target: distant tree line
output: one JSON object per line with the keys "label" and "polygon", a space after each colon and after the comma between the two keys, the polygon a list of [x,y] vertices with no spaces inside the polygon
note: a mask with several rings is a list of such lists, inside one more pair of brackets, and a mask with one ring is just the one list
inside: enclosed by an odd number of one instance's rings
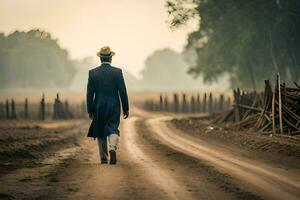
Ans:
{"label": "distant tree line", "polygon": [[255,0],[249,1],[235,0],[167,0],[167,9],[170,16],[170,23],[171,27],[177,27],[188,22],[191,18],[199,21],[199,28],[188,36],[187,50],[193,48],[196,52],[196,62],[191,64],[190,73],[196,76],[202,74],[205,81],[212,82],[225,73],[230,75],[232,87],[238,86],[251,89],[262,88],[263,84],[262,80],[271,78],[274,73],[280,73],[282,79],[288,81],[300,81],[300,0]]}
{"label": "distant tree line", "polygon": [[[147,57],[145,61],[145,66],[141,72],[142,77],[137,85],[141,88],[145,90],[162,91],[183,91],[190,90],[197,91],[201,90],[216,89],[216,85],[206,85],[204,86],[202,78],[194,79],[188,73],[189,67],[187,63],[186,63],[182,54],[168,48],[157,50]],[[221,91],[228,89],[228,84],[223,84],[222,86],[217,88]]]}
{"label": "distant tree line", "polygon": [[67,50],[61,48],[56,40],[51,37],[50,33],[37,29],[26,32],[22,32],[16,31],[6,36],[2,33],[0,33],[0,89],[27,88],[50,88],[61,87],[59,88],[68,87],[71,83],[76,71],[74,65],[75,65],[74,61],[70,60]]}

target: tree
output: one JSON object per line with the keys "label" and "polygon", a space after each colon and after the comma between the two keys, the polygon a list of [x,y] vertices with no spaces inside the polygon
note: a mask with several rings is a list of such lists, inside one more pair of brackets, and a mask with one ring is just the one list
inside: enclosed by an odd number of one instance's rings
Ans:
{"label": "tree", "polygon": [[141,73],[142,77],[140,81],[141,87],[146,90],[161,91],[167,91],[190,90],[200,90],[217,88],[221,90],[227,89],[228,86],[226,84],[215,86],[217,85],[204,85],[202,79],[194,79],[187,74],[189,67],[187,63],[185,62],[184,57],[181,53],[178,53],[171,49],[165,48],[166,49],[157,50],[147,57],[145,63],[145,67]]}
{"label": "tree", "polygon": [[6,37],[2,32],[0,35],[0,89],[25,88],[40,88],[63,87],[68,87],[71,82],[74,75],[75,74],[74,61],[70,60],[69,57],[68,52],[60,47],[57,41],[51,37],[50,33],[36,29],[25,32],[16,31]]}
{"label": "tree", "polygon": [[280,73],[282,78],[286,80],[290,80],[299,81],[300,77],[299,63],[300,59],[300,1],[294,0],[287,0],[283,1],[277,0],[255,0],[251,1],[235,0],[230,0],[226,1],[220,0],[168,0],[167,5],[168,11],[170,15],[170,23],[172,27],[178,27],[194,17],[199,21],[199,29],[189,35],[188,40],[187,49],[195,49],[197,56],[196,64],[190,67],[189,73],[198,75],[202,73],[205,81],[213,81],[222,74],[226,73],[230,74],[232,87],[239,86],[256,89],[261,87],[262,79],[270,78],[275,73]]}

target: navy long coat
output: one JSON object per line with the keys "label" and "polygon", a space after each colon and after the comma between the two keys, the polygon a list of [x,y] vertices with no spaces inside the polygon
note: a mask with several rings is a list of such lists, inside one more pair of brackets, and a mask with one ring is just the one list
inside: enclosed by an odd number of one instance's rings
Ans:
{"label": "navy long coat", "polygon": [[106,137],[112,133],[120,134],[118,129],[120,121],[120,98],[122,103],[123,112],[129,112],[128,98],[125,84],[123,76],[121,69],[114,67],[109,64],[101,64],[100,66],[93,69],[89,71],[89,75],[87,87],[87,109],[89,114],[93,114],[94,117],[92,122],[88,133],[88,137]]}

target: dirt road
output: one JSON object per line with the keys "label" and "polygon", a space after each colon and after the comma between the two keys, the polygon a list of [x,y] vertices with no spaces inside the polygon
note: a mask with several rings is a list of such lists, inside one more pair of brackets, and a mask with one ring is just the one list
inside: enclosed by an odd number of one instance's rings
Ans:
{"label": "dirt road", "polygon": [[[90,139],[80,137],[79,144],[72,147],[62,149],[50,157],[46,158],[40,162],[47,164],[21,168],[7,171],[4,175],[0,176],[0,199],[83,199],[87,200],[112,199],[292,199],[300,199],[300,170],[296,168],[281,168],[269,162],[254,158],[250,159],[237,149],[233,151],[207,142],[174,128],[168,121],[174,118],[174,116],[157,114],[151,114],[135,109],[130,118],[121,123],[121,141],[118,153],[118,164],[114,166],[110,165],[100,165],[96,142]],[[72,137],[80,131],[83,136],[88,125],[84,123],[77,122],[76,127],[70,130]]]}

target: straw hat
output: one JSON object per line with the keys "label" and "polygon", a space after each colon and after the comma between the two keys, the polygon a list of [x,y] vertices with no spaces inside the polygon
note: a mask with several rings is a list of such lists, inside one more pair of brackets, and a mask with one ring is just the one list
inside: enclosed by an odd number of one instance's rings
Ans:
{"label": "straw hat", "polygon": [[115,53],[113,50],[112,52],[109,46],[105,46],[101,48],[99,52],[97,52],[97,55],[98,57],[103,56],[109,56],[110,57],[115,55]]}

